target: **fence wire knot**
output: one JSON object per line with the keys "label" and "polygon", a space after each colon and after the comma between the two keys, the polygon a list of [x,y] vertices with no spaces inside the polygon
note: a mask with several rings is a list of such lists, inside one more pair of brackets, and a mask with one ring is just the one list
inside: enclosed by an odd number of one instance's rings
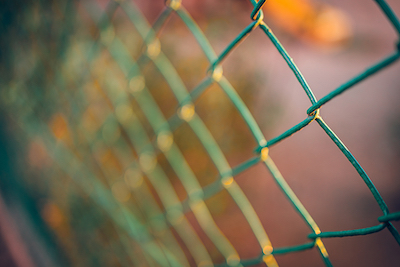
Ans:
{"label": "fence wire knot", "polygon": [[209,71],[209,74],[211,77],[215,82],[219,82],[221,79],[223,75],[223,70],[222,66],[218,65],[216,66],[212,66]]}
{"label": "fence wire knot", "polygon": [[179,117],[187,122],[189,122],[193,117],[195,113],[195,106],[191,103],[190,103],[183,105],[178,111],[178,113]]}
{"label": "fence wire knot", "polygon": [[251,13],[252,14],[250,16],[252,20],[258,20],[262,15],[263,17],[261,9],[264,5],[266,1],[267,0],[259,0],[258,2]]}
{"label": "fence wire knot", "polygon": [[161,50],[161,45],[158,38],[156,38],[152,40],[151,43],[147,44],[146,52],[148,56],[152,59],[154,59],[160,54]]}
{"label": "fence wire knot", "polygon": [[312,121],[313,120],[317,119],[321,119],[320,114],[320,109],[317,109],[313,111],[309,114],[307,114],[311,117],[313,117]]}
{"label": "fence wire knot", "polygon": [[166,0],[165,5],[170,8],[174,10],[178,10],[180,8],[182,0]]}

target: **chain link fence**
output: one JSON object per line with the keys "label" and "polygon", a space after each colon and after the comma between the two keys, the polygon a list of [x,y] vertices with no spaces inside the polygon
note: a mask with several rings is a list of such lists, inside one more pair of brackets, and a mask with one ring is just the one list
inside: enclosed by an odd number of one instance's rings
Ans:
{"label": "chain link fence", "polygon": [[[43,249],[57,265],[96,266],[278,266],[277,255],[316,250],[326,266],[333,266],[325,245],[325,239],[368,235],[386,230],[400,245],[400,235],[392,223],[400,218],[400,212],[391,212],[372,181],[350,151],[323,119],[320,110],[332,100],[361,82],[396,63],[400,56],[398,43],[394,52],[318,100],[300,70],[265,21],[262,9],[266,1],[250,1],[254,7],[248,15],[250,23],[217,55],[200,27],[185,8],[185,1],[168,0],[152,26],[140,10],[140,2],[123,1],[37,2],[5,2],[2,17],[3,23],[1,93],[3,116],[14,133],[24,133],[15,138],[24,157],[14,162],[6,155],[3,162],[20,166],[17,171],[7,171],[8,180],[2,177],[3,195],[10,207],[16,206],[14,199],[19,199],[43,242]],[[356,171],[369,190],[382,212],[375,225],[365,228],[327,232],[321,229],[281,173],[269,154],[269,149],[311,124],[318,124]],[[310,100],[310,107],[304,111],[305,119],[274,138],[267,139],[248,106],[254,84],[248,80],[254,69],[240,71],[234,87],[225,76],[221,65],[236,53],[236,48],[255,31],[261,31],[280,54]],[[275,246],[247,195],[238,183],[237,177],[257,166],[264,166],[271,174],[259,179],[273,179],[309,230],[308,242],[285,246]],[[218,211],[230,205],[243,217],[236,222],[254,236],[253,257],[244,257],[224,229]],[[375,2],[400,37],[400,24],[398,18],[385,1]],[[178,28],[176,36],[162,36],[169,24],[184,26],[191,36],[191,43],[181,43]],[[247,158],[234,163],[232,155],[244,154]],[[168,54],[175,44],[176,53],[185,55],[172,58]],[[203,53],[192,58],[192,51],[199,47]]]}

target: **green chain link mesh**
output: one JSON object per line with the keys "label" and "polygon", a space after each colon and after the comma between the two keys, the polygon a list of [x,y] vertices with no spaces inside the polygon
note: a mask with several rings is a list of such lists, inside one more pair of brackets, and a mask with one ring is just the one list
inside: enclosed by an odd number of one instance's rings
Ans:
{"label": "green chain link mesh", "polygon": [[[251,1],[255,9],[250,13],[250,24],[217,55],[203,32],[185,8],[185,1],[169,0],[152,26],[132,1],[111,1],[107,3],[92,1],[40,4],[32,4],[31,9],[21,9],[21,18],[26,34],[39,36],[32,45],[35,54],[26,54],[24,60],[9,59],[15,70],[12,81],[2,80],[2,106],[8,115],[24,133],[34,152],[33,158],[46,154],[52,157],[37,186],[33,181],[26,182],[38,187],[34,192],[38,195],[46,188],[59,198],[59,206],[69,206],[70,226],[60,227],[63,215],[55,205],[47,205],[44,215],[62,239],[60,248],[71,251],[69,257],[71,262],[78,262],[79,253],[86,255],[83,266],[251,266],[263,263],[269,267],[278,266],[277,255],[309,250],[317,250],[326,266],[332,266],[323,239],[367,235],[387,230],[400,245],[400,235],[391,222],[400,219],[400,212],[390,212],[385,202],[369,177],[340,139],[325,122],[320,114],[320,109],[331,100],[376,73],[396,62],[400,56],[399,47],[390,55],[318,100],[298,67],[264,20],[262,8],[266,1]],[[382,211],[376,225],[367,228],[330,232],[322,232],[313,218],[290,187],[269,155],[270,148],[313,123],[319,125],[349,161],[367,186]],[[279,52],[299,82],[310,102],[305,119],[280,135],[267,140],[246,104],[225,76],[221,65],[253,31],[262,31]],[[270,240],[255,210],[236,180],[237,175],[257,165],[264,165],[309,229],[308,242],[294,246],[276,247]],[[197,110],[197,101],[212,86],[224,92],[249,129],[255,142],[245,142],[253,147],[255,155],[234,166],[230,164],[224,151]],[[201,48],[208,62],[207,73],[195,73],[202,80],[196,84],[179,75],[174,63],[163,51],[160,39],[171,16],[185,25]],[[242,258],[214,219],[208,202],[222,192],[227,193],[240,210],[258,243],[258,257]],[[376,0],[377,5],[400,36],[400,22],[388,4],[382,0]],[[73,244],[85,242],[90,236],[89,232],[95,232],[92,251],[77,252]],[[194,160],[188,156],[188,151],[202,154]],[[119,23],[119,17],[129,19],[130,25]],[[44,27],[38,27],[40,23],[52,29],[50,35]],[[87,209],[92,203],[98,208]],[[98,245],[107,243],[107,249]]]}

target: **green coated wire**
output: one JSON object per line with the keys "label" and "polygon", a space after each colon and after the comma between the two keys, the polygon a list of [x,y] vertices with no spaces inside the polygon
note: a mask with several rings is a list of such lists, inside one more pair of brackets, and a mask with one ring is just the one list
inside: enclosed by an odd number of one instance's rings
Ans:
{"label": "green coated wire", "polygon": [[366,70],[350,80],[331,92],[312,105],[307,111],[307,114],[310,114],[335,97],[342,93],[351,88],[358,83],[371,76],[384,68],[397,61],[400,57],[400,51],[398,51],[392,55],[391,55],[375,65],[371,66]]}
{"label": "green coated wire", "polygon": [[207,39],[208,38],[204,38],[204,36],[201,30],[191,17],[189,13],[182,7],[180,9],[176,10],[177,15],[179,16],[191,32],[199,44],[208,59],[211,64],[217,60],[218,58]]}
{"label": "green coated wire", "polygon": [[[164,176],[160,170],[156,169],[150,173],[147,173],[147,176],[152,180],[154,185],[156,189],[159,188],[158,193],[161,197],[167,207],[171,207],[176,206],[179,202],[176,197],[171,203],[170,197],[173,196],[173,189],[165,190],[170,186],[165,183],[160,181],[166,181],[166,177],[161,180],[156,178],[152,178],[153,174],[158,177]],[[126,76],[129,72],[128,67],[135,66],[133,62],[129,62],[126,50],[116,37],[109,49],[114,58],[120,65]],[[151,148],[144,146],[142,145],[150,142],[145,138],[145,134],[143,130],[139,130],[142,128],[137,122],[132,129],[134,129],[134,133],[131,134],[133,142],[139,151],[144,149],[154,154]],[[192,253],[195,257],[195,255],[201,253],[201,247],[197,246],[197,249],[191,249]],[[143,110],[146,111],[146,107],[151,107],[147,104],[142,102],[146,99],[142,98],[140,101]],[[150,118],[152,123],[158,123],[154,116]],[[118,103],[118,98],[112,101],[115,103]],[[153,106],[152,115],[157,110],[154,110],[154,104]],[[122,95],[123,99],[127,99],[127,97]],[[138,71],[138,67],[133,68]],[[185,239],[184,235],[182,239]],[[189,242],[189,247],[191,247],[190,244]],[[176,230],[179,232],[179,229]],[[193,237],[193,233],[191,233]]]}
{"label": "green coated wire", "polygon": [[260,25],[260,27],[268,37],[286,62],[289,67],[292,71],[308,97],[312,104],[313,104],[317,102],[317,100],[315,96],[299,69],[296,65],[293,60],[269,27],[263,22]]}
{"label": "green coated wire", "polygon": [[[378,220],[386,223],[371,227],[346,231],[328,232],[320,232],[314,221],[280,174],[277,168],[269,157],[264,161],[271,173],[293,205],[314,232],[308,236],[317,241],[301,245],[287,248],[274,248],[272,254],[279,254],[299,251],[317,246],[327,266],[331,265],[320,238],[335,237],[370,234],[382,230],[387,227],[398,242],[400,238],[397,231],[389,221],[399,219],[398,213],[389,213],[386,204],[367,175],[346,147],[315,111],[332,99],[366,78],[374,74],[398,60],[400,53],[397,52],[362,73],[318,101],[301,73],[289,55],[266,24],[261,21],[254,21],[241,32],[225,49],[218,58],[197,25],[182,6],[176,9],[167,7],[161,14],[154,25],[154,34],[143,21],[137,20],[135,26],[142,29],[141,35],[145,40],[146,45],[150,45],[159,31],[174,10],[193,34],[209,60],[211,64],[211,76],[207,77],[189,94],[172,66],[162,53],[152,60],[175,94],[181,106],[189,104],[195,99],[215,81],[216,81],[229,97],[240,113],[250,129],[259,145],[255,152],[260,153],[263,148],[271,146],[285,139],[305,127],[315,119],[321,127],[330,137],[355,168],[366,184],[384,213]],[[307,111],[309,117],[280,135],[266,142],[263,135],[253,117],[236,92],[224,77],[214,76],[216,68],[241,41],[258,25],[270,39],[293,72],[313,105]],[[255,157],[231,169],[227,163],[222,160],[224,157],[220,151],[213,146],[213,138],[206,129],[196,114],[188,123],[201,141],[220,172],[220,179],[230,176],[234,176],[259,162],[261,158]],[[400,33],[400,25],[397,17],[385,1],[375,0],[379,5],[397,32]],[[176,115],[167,120],[163,120],[156,123],[156,118],[148,119],[158,127],[153,127],[157,133],[157,128],[165,128],[170,122],[172,131],[182,123]],[[222,190],[223,186],[217,181],[203,189],[204,199]],[[265,2],[261,0],[257,3],[251,0],[254,7],[250,18],[259,20],[262,16],[261,9]],[[243,266],[254,265],[263,261],[262,256],[252,260],[240,260]],[[239,196],[245,196],[238,193],[231,194],[239,206],[244,205],[247,199],[237,198]],[[182,206],[191,206],[187,202],[183,201]],[[240,188],[233,186],[234,190],[240,190]],[[243,210],[249,203],[241,208]],[[147,109],[142,105],[142,110]],[[178,156],[174,155],[171,159]]]}
{"label": "green coated wire", "polygon": [[[257,16],[257,14],[261,11],[262,13],[261,9],[265,3],[267,1],[265,0],[259,0],[257,4],[255,6],[252,12],[251,11],[250,17],[254,20],[256,20]],[[252,1],[253,3],[254,6],[254,1]]]}
{"label": "green coated wire", "polygon": [[[322,119],[323,118],[317,118],[316,120],[321,127],[328,135],[334,142],[350,162],[356,170],[373,195],[379,206],[386,216],[389,212],[388,207],[381,196],[379,192],[366,173],[358,162],[343,143]],[[391,222],[388,222],[386,226],[400,246],[400,235],[397,229],[393,226]]]}
{"label": "green coated wire", "polygon": [[375,0],[382,10],[393,26],[397,32],[400,38],[400,22],[398,18],[390,7],[385,0]]}
{"label": "green coated wire", "polygon": [[218,82],[219,85],[224,91],[230,99],[240,113],[244,121],[245,121],[254,137],[259,145],[264,145],[266,142],[265,138],[262,132],[254,118],[245,104],[236,91],[224,76]]}
{"label": "green coated wire", "polygon": [[[91,64],[103,49],[109,52],[127,80],[137,77],[143,77],[143,69],[148,62],[152,62],[173,93],[178,103],[177,112],[168,118],[164,116],[148,88],[144,86],[141,91],[128,93],[126,88],[116,88],[112,82],[118,78],[108,78],[109,84],[99,86],[114,110],[121,106],[130,106],[134,100],[151,129],[149,134],[142,123],[134,114],[128,124],[120,121],[114,112],[107,115],[103,126],[109,122],[116,123],[127,136],[116,141],[112,149],[124,168],[140,169],[150,182],[161,202],[161,209],[147,184],[133,190],[140,203],[132,207],[118,202],[108,188],[112,186],[110,177],[119,176],[117,171],[109,173],[100,165],[93,171],[76,157],[73,150],[65,144],[57,142],[51,134],[47,125],[33,114],[33,104],[21,97],[19,109],[19,119],[29,136],[42,136],[53,159],[60,167],[98,206],[102,208],[121,231],[119,235],[125,234],[139,245],[149,266],[188,266],[190,260],[170,229],[175,231],[197,264],[210,266],[214,264],[206,248],[184,214],[192,210],[202,229],[225,258],[225,262],[213,266],[253,266],[264,262],[269,266],[278,266],[274,259],[268,264],[264,257],[297,252],[317,248],[326,266],[332,265],[322,239],[367,235],[387,229],[400,245],[400,234],[391,222],[400,220],[400,212],[390,212],[384,200],[369,177],[350,151],[320,116],[319,109],[329,101],[398,61],[400,57],[400,42],[396,46],[397,51],[362,72],[318,100],[298,67],[275,35],[263,20],[262,8],[267,0],[250,1],[254,7],[250,15],[252,21],[217,55],[205,35],[189,13],[178,0],[166,1],[166,6],[151,27],[147,20],[135,5],[129,1],[109,1],[104,11],[94,2],[85,2],[83,6],[97,24],[100,33],[94,37],[92,48],[86,53],[87,69],[76,83],[77,87],[91,79]],[[341,231],[322,232],[308,211],[300,201],[268,154],[268,149],[309,125],[314,119],[352,165],[367,186],[383,213],[377,220],[381,223],[371,227]],[[223,61],[258,27],[264,32],[280,54],[297,79],[312,104],[307,110],[308,117],[286,131],[267,141],[249,109],[222,72]],[[264,164],[277,184],[312,232],[308,236],[312,241],[304,244],[287,247],[273,247],[249,200],[236,181],[237,176],[261,162]],[[221,149],[195,110],[195,102],[212,84],[216,84],[223,90],[242,117],[256,142],[255,155],[232,168]],[[170,60],[161,50],[158,37],[162,32],[163,27],[174,14],[184,23],[194,37],[209,61],[210,66],[202,81],[189,92]],[[260,245],[261,253],[256,258],[240,259],[236,250],[215,223],[204,201],[225,189],[243,214]],[[158,138],[163,135],[171,137],[182,124],[187,124],[206,152],[218,171],[214,181],[203,188],[178,147],[174,142],[163,148]],[[113,15],[119,7],[125,12],[141,38],[142,51],[135,61],[131,56],[129,50],[116,35],[109,43],[102,43],[101,33],[113,27],[111,21]],[[58,94],[66,97],[71,103],[72,115],[68,117],[68,125],[77,124],[88,105],[81,89],[75,93],[63,93],[65,81],[60,68],[55,78],[58,89],[50,92],[55,99]],[[143,156],[155,159],[160,153],[164,156],[185,190],[187,198],[181,201],[165,171],[157,164],[148,169],[143,162]],[[79,135],[74,132],[72,138],[72,147],[96,165],[96,160],[93,156],[95,144],[102,139],[98,130],[93,138],[84,133],[85,145],[79,148]],[[398,17],[384,0],[375,1],[400,38],[400,23]],[[132,263],[138,263],[134,253],[129,257]],[[43,66],[37,68],[33,75],[46,70]],[[189,110],[190,116],[184,116],[184,108]],[[131,245],[125,242],[124,250],[130,249]]]}
{"label": "green coated wire", "polygon": [[[111,9],[110,13],[114,12],[115,10],[115,6],[111,5],[109,5],[110,9]],[[62,81],[60,84],[60,87],[58,88],[62,88],[64,84]],[[101,20],[100,18],[100,21],[104,21],[103,18],[104,20],[104,16]],[[71,103],[75,103],[75,101],[71,101]],[[74,111],[78,110],[79,109],[74,109]],[[130,217],[127,217],[127,221],[129,218]],[[58,77],[60,78],[58,80],[61,78],[63,77]],[[75,137],[74,139],[76,139]]]}
{"label": "green coated wire", "polygon": [[[217,64],[214,62],[219,62],[228,54],[230,50],[246,37],[249,31],[249,27],[238,36],[235,40],[233,44],[228,46],[224,51],[221,56],[214,59],[215,54],[211,46],[207,40],[204,35],[198,27],[194,27],[194,22],[187,13],[187,12],[182,9],[176,11],[191,31],[195,31],[194,35],[197,41],[212,64],[213,68]],[[252,133],[259,144],[262,145],[265,143],[265,139],[262,133],[250,112],[236,92],[230,84],[228,80],[222,76],[221,78],[217,78],[217,82],[224,91],[228,96],[236,107],[245,121],[248,125]],[[249,24],[253,27],[255,25]]]}
{"label": "green coated wire", "polygon": [[[198,188],[194,190],[197,191],[201,190],[199,186],[192,183],[198,181],[194,178],[188,179],[192,175],[187,166],[186,169],[182,169],[183,158],[181,155],[180,157],[176,148],[171,156],[170,153],[171,152],[165,153],[169,161],[177,173],[189,193],[190,188]],[[233,247],[223,242],[223,238],[216,229],[211,227],[210,222],[209,224],[210,219],[204,220],[207,218],[205,213],[202,211],[202,217],[197,217],[197,219],[203,221],[202,225],[209,225],[205,230],[208,234],[210,238],[217,246],[227,259],[231,255],[236,253]],[[163,120],[158,123],[156,118],[161,118],[161,112],[158,112],[158,116],[155,108],[154,110],[155,105],[150,103],[142,102],[146,99],[142,97],[139,101],[142,108],[145,112],[154,128],[157,128],[165,124]],[[164,67],[170,63],[163,57],[161,62],[157,61],[156,65],[157,65],[161,73],[165,75],[166,67]],[[170,86],[183,86],[183,85],[178,78],[167,80],[168,83],[173,84]],[[182,99],[182,94],[177,94],[178,99]],[[174,74],[170,74],[169,77],[173,76],[174,77],[178,75]],[[147,94],[147,99],[149,99],[151,95]],[[190,180],[192,184],[185,184]],[[119,52],[123,51],[122,49],[118,49]],[[162,57],[159,54],[158,57]],[[152,59],[155,61],[158,59]],[[186,173],[182,173],[183,170]],[[195,216],[197,213],[195,211]],[[170,69],[170,73],[172,73]],[[153,106],[153,108],[149,107]]]}
{"label": "green coated wire", "polygon": [[[224,52],[221,57],[219,58],[220,62],[222,58],[223,59],[224,56],[229,52],[226,52],[230,50],[231,49],[226,49],[225,51],[225,55]],[[300,127],[296,127],[294,130],[297,130],[299,128],[300,128],[300,129],[304,127],[305,125],[303,127],[303,124],[300,124]],[[237,44],[238,40],[239,42],[241,38],[238,38],[235,40]],[[306,125],[310,122],[312,122],[307,120],[306,121]],[[283,135],[287,134],[286,135],[290,135],[287,133],[291,133],[289,132],[287,132]],[[280,138],[282,139],[286,137],[287,136],[283,136],[283,137]],[[234,44],[235,46],[235,41]]]}
{"label": "green coated wire", "polygon": [[316,120],[321,127],[333,141],[354,167],[357,171],[366,184],[373,195],[379,206],[386,216],[388,212],[388,208],[386,204],[376,188],[366,173],[361,166],[348,149],[343,143],[329,127],[322,118],[317,118]]}
{"label": "green coated wire", "polygon": [[[296,210],[303,218],[310,228],[314,233],[320,233],[320,230],[316,223],[307,210],[300,201],[281,174],[279,170],[275,164],[269,156],[264,162],[273,177],[293,206]],[[317,244],[320,253],[324,261],[327,266],[332,266],[325,248],[322,242],[318,242]]]}
{"label": "green coated wire", "polygon": [[[228,172],[218,176],[215,180],[216,181],[208,185],[203,188],[203,199],[205,200],[215,195],[220,192],[223,188],[223,186],[220,181],[224,178],[232,176],[233,177],[245,171],[260,162],[260,157],[256,156],[234,167]],[[183,201],[182,202],[184,209],[184,210],[188,209],[188,204],[187,206],[188,199],[187,199]]]}
{"label": "green coated wire", "polygon": [[389,213],[389,214],[378,217],[378,221],[380,222],[384,222],[396,220],[400,220],[400,212],[397,212],[393,213]]}
{"label": "green coated wire", "polygon": [[237,47],[239,44],[241,42],[252,32],[257,25],[258,21],[254,21],[243,30],[224,50],[218,57],[218,59],[214,62],[212,64],[209,68],[209,70],[214,71],[217,65],[221,63],[233,49]]}
{"label": "green coated wire", "polygon": [[[286,247],[276,247],[272,252],[273,255],[282,255],[295,252],[300,252],[306,250],[312,249],[315,245],[315,243],[313,242],[303,244],[294,246]],[[253,266],[262,263],[264,254],[262,254],[258,256],[258,257],[250,259],[242,260],[241,263],[244,266]],[[215,265],[215,267],[220,267],[229,266],[226,264],[217,264],[219,265]]]}
{"label": "green coated wire", "polygon": [[353,236],[366,235],[378,232],[384,229],[386,226],[385,224],[381,224],[379,225],[360,229],[348,230],[332,232],[324,232],[317,234],[313,233],[308,235],[309,238],[314,239],[319,237],[322,238],[343,237]]}
{"label": "green coated wire", "polygon": [[309,116],[304,120],[298,124],[289,129],[283,133],[267,141],[266,145],[258,147],[255,151],[259,153],[261,152],[261,151],[264,147],[268,147],[268,148],[285,139],[289,137],[295,133],[301,130],[312,122],[316,118],[316,114],[312,114],[314,115]]}
{"label": "green coated wire", "polygon": [[[270,242],[263,229],[257,217],[252,207],[243,193],[233,180],[233,182],[227,189],[241,210],[248,221],[256,236],[259,241],[262,248],[265,246],[270,246]],[[197,134],[200,140],[205,147],[209,152],[210,156],[216,153],[216,149],[213,153],[210,149],[215,148],[218,146],[208,145],[211,140],[213,140],[211,135],[206,141],[206,139],[202,140],[202,135]],[[197,121],[196,125],[200,126],[202,124],[197,124],[202,121],[198,119],[195,113],[194,115],[194,119],[189,120],[188,123],[192,127],[197,127],[192,124]],[[164,76],[163,69],[167,64],[165,59],[164,64],[159,64],[158,68]],[[178,88],[173,88],[173,84],[167,80],[167,83],[169,83],[173,92],[175,92],[182,89]],[[203,132],[203,133],[207,132],[203,126],[200,127],[202,128],[195,131],[196,133]],[[157,59],[164,56],[161,54],[154,59],[153,57],[153,61],[157,66]],[[221,173],[221,164],[216,165],[220,172]],[[237,95],[237,103],[241,104],[240,99]],[[222,167],[223,168],[229,168],[228,164],[223,164],[227,167]],[[180,101],[179,97],[180,95],[176,94],[178,101]],[[225,86],[229,90],[228,86],[226,81]],[[249,118],[253,119],[251,115],[250,114]],[[197,218],[198,220],[202,220],[202,218]],[[223,158],[223,156],[219,156],[219,158]],[[257,126],[255,122],[253,124]],[[263,141],[265,139],[262,137]]]}
{"label": "green coated wire", "polygon": [[[54,159],[65,172],[69,174],[71,178],[81,186],[95,202],[107,212],[121,228],[126,230],[131,237],[139,241],[139,243],[151,257],[157,261],[162,266],[169,266],[165,263],[170,262],[179,266],[173,255],[167,252],[167,261],[164,257],[165,254],[159,250],[158,246],[152,239],[147,232],[146,228],[135,218],[132,212],[126,211],[124,207],[118,207],[115,201],[108,190],[103,185],[99,183],[97,179],[63,146],[61,144],[55,145],[50,134],[45,135],[47,132],[47,127],[33,118],[29,118],[29,124],[26,120],[24,125],[33,125],[27,129],[32,129],[36,128],[41,134],[46,136],[45,140],[48,148],[54,148],[50,152]],[[122,210],[123,213],[122,218],[118,210]],[[77,169],[70,167],[72,166],[77,166]],[[87,179],[79,179],[84,176]]]}

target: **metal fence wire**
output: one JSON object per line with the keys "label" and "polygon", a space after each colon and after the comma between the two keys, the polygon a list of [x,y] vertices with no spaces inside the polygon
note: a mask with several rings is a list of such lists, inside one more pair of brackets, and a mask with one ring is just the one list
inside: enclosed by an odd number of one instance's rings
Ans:
{"label": "metal fence wire", "polygon": [[[185,8],[185,1],[167,0],[164,8],[152,26],[133,1],[98,1],[31,3],[15,2],[17,16],[3,16],[3,29],[9,39],[2,40],[2,45],[9,54],[3,52],[2,99],[3,110],[24,136],[20,141],[33,165],[41,170],[40,174],[29,174],[24,182],[30,195],[52,198],[39,212],[58,238],[57,246],[74,266],[278,266],[277,255],[314,250],[318,251],[325,266],[333,266],[323,241],[329,238],[369,235],[387,230],[400,245],[400,235],[392,222],[400,219],[400,212],[391,212],[374,184],[350,151],[323,119],[320,112],[324,105],[364,80],[390,66],[400,58],[399,42],[394,52],[318,100],[298,67],[264,20],[262,8],[266,1],[250,0],[254,8],[249,15],[249,24],[217,55],[202,30]],[[276,145],[311,124],[317,124],[334,143],[357,172],[383,212],[374,225],[366,228],[323,232],[288,183],[268,153]],[[282,57],[309,99],[311,105],[305,112],[305,119],[286,131],[271,139],[267,140],[245,102],[224,75],[222,64],[253,31],[262,31]],[[309,229],[308,242],[292,246],[274,246],[249,199],[237,182],[237,176],[257,165],[263,165]],[[245,145],[253,145],[253,156],[235,165],[229,163],[226,153],[197,109],[198,101],[213,86],[225,94],[239,116],[234,119],[244,121],[255,142],[245,141]],[[193,74],[201,78],[201,82],[192,82],[190,75],[180,76],[173,59],[168,57],[161,40],[163,29],[172,19],[184,24],[208,60],[207,71]],[[215,196],[222,193],[230,197],[245,218],[241,223],[247,224],[258,243],[257,256],[250,258],[241,257],[212,214],[209,200],[222,201]],[[400,37],[400,21],[385,0],[375,0],[377,5]],[[129,20],[129,24],[118,23],[121,16]],[[198,153],[202,156],[190,157],[190,153]],[[6,31],[7,23],[15,25]],[[192,65],[205,63],[193,61]]]}

